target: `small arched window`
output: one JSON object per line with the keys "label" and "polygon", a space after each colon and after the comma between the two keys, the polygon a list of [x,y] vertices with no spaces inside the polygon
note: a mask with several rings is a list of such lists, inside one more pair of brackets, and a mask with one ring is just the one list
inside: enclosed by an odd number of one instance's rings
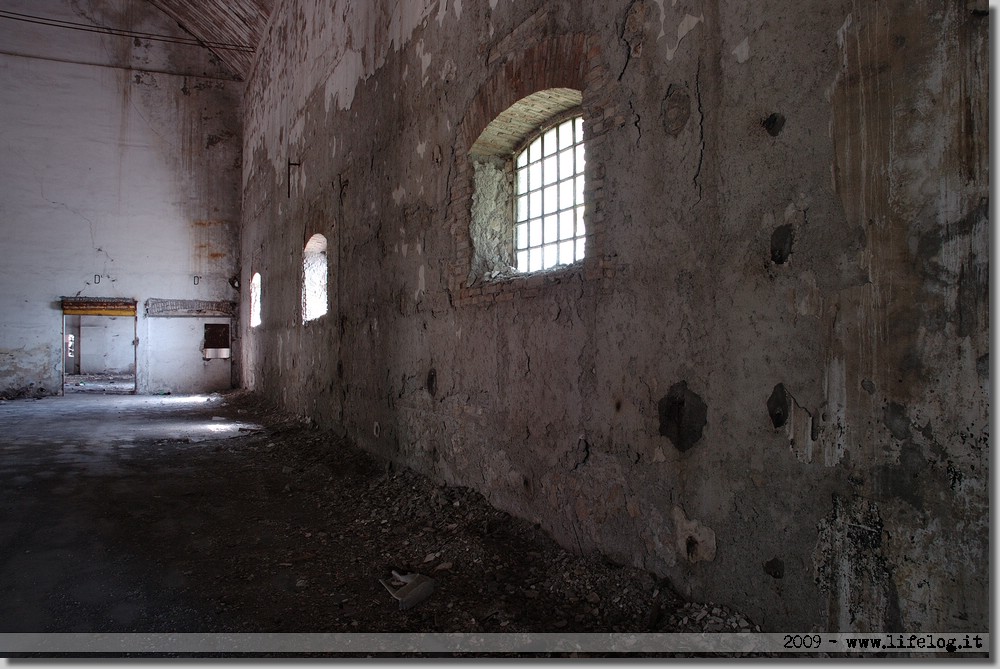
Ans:
{"label": "small arched window", "polygon": [[254,328],[262,324],[261,281],[261,277],[260,273],[254,273],[250,283],[250,327]]}
{"label": "small arched window", "polygon": [[323,234],[314,234],[309,240],[305,246],[303,254],[303,273],[302,304],[303,322],[314,320],[326,314],[328,310],[327,289],[328,268],[327,259],[327,240]]}

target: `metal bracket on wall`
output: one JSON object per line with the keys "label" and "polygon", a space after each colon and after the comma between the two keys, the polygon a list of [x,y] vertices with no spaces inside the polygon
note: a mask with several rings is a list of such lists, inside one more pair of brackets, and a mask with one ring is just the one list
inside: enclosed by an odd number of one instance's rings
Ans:
{"label": "metal bracket on wall", "polygon": [[293,166],[296,167],[302,166],[300,162],[292,162],[289,157],[287,164],[286,185],[287,183],[287,196],[290,200],[291,194],[291,180],[290,182],[291,169]]}

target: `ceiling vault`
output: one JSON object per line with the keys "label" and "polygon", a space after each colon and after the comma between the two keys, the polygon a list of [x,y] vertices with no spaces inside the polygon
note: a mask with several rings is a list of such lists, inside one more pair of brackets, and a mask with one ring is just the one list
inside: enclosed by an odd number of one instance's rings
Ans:
{"label": "ceiling vault", "polygon": [[245,80],[251,69],[255,50],[266,26],[274,0],[147,0],[154,6],[177,22],[179,26],[197,39],[229,68],[238,79]]}

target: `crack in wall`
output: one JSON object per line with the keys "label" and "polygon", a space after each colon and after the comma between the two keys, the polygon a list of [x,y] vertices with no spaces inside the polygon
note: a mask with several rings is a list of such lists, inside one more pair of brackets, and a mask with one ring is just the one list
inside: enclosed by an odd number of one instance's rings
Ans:
{"label": "crack in wall", "polygon": [[638,146],[641,139],[642,133],[640,125],[641,116],[635,111],[635,108],[631,100],[629,102],[629,106],[634,118],[633,124],[637,130],[638,134],[636,142],[636,146]]}
{"label": "crack in wall", "polygon": [[618,81],[621,81],[630,64],[633,54],[637,57],[641,55],[643,43],[643,26],[637,27],[635,23],[640,22],[644,23],[645,16],[648,12],[648,7],[640,0],[632,0],[625,11],[625,16],[619,36],[620,41],[624,43],[627,47],[625,63],[618,77]]}
{"label": "crack in wall", "polygon": [[705,116],[702,101],[700,83],[701,61],[699,57],[696,73],[695,87],[697,106],[699,117],[699,151],[698,164],[693,178],[693,182],[698,191],[698,201],[692,206],[696,206],[701,203],[703,193],[700,178],[704,160],[705,148]]}

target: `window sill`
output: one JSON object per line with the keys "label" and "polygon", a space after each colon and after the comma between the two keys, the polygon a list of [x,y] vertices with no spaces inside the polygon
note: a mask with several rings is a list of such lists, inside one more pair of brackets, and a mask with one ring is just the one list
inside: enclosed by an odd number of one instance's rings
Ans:
{"label": "window sill", "polygon": [[612,265],[607,261],[590,258],[568,265],[563,265],[530,273],[502,273],[491,279],[478,278],[472,285],[461,286],[455,305],[459,307],[477,306],[481,307],[517,299],[530,299],[541,295],[552,286],[563,284],[578,278],[585,281],[591,281],[613,277],[615,273]]}

